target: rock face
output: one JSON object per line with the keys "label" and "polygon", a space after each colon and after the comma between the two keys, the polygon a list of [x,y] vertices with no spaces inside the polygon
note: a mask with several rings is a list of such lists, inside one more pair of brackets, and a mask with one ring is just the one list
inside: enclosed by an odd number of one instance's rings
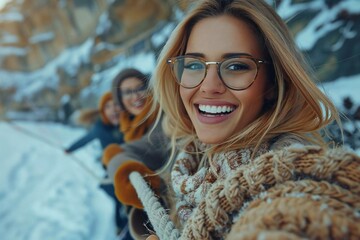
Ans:
{"label": "rock face", "polygon": [[[37,70],[56,57],[65,49],[81,43],[90,37],[94,37],[97,45],[104,42],[119,46],[135,38],[140,34],[152,29],[159,21],[167,19],[170,15],[170,6],[165,1],[159,0],[116,0],[109,5],[107,0],[79,0],[75,1],[65,0],[27,0],[18,5],[18,1],[13,1],[0,11],[0,13],[3,17],[0,20],[0,46],[9,48],[9,53],[1,56],[0,68],[10,71],[18,71],[25,72]],[[109,23],[109,28],[100,32],[96,32],[99,20],[102,15],[107,16]],[[97,56],[105,53],[96,52],[92,59],[98,64],[108,60],[111,54],[107,57],[100,58]],[[10,48],[17,51],[10,52]]]}
{"label": "rock face", "polygon": [[2,36],[6,35],[13,38],[13,41],[2,41],[2,46],[12,47],[18,49],[19,54],[9,54],[2,57],[1,68],[11,71],[33,71],[42,67],[49,61],[56,57],[62,51],[66,48],[73,46],[82,42],[92,34],[97,25],[99,16],[105,11],[106,7],[105,0],[83,1],[32,0],[28,1],[24,1],[21,5],[17,5],[18,1],[12,1],[1,11],[9,16],[17,14],[19,19],[10,19],[1,21],[0,25]]}
{"label": "rock face", "polygon": [[319,4],[322,1],[307,1],[307,3],[303,3],[304,1],[298,0],[292,2],[297,3],[300,9],[303,5],[303,10],[298,11],[298,13],[287,21],[288,25],[296,38],[298,44],[314,67],[318,81],[332,81],[340,77],[356,75],[360,73],[360,43],[360,2],[355,1],[333,0],[325,0],[323,5]]}
{"label": "rock face", "polygon": [[[127,53],[126,50],[149,37],[159,22],[168,20],[172,13],[172,9],[167,0],[117,0],[113,1],[105,0],[26,0],[22,1],[10,1],[0,12],[0,70],[12,73],[21,72],[33,72],[40,69],[57,57],[65,50],[83,43],[87,40],[93,39],[89,59],[83,60],[73,73],[59,67],[56,71],[58,79],[58,87],[54,92],[54,89],[43,89],[37,92],[38,96],[34,96],[16,101],[11,99],[17,89],[13,86],[9,87],[0,86],[4,100],[0,105],[0,116],[4,114],[6,108],[18,110],[31,110],[31,106],[47,106],[55,111],[59,106],[59,99],[66,94],[70,95],[74,100],[73,104],[78,107],[82,107],[76,102],[77,97],[81,90],[90,84],[91,77],[94,72],[108,67],[109,63],[116,55]],[[96,100],[89,105],[96,105]]]}
{"label": "rock face", "polygon": [[[62,97],[68,95],[74,108],[96,106],[97,95],[92,95],[84,101],[79,97],[82,90],[91,85],[95,74],[113,67],[120,56],[129,56],[140,51],[153,52],[155,57],[163,44],[154,45],[150,39],[169,22],[176,23],[179,15],[188,8],[188,0],[177,1],[171,0],[22,0],[16,0],[8,3],[0,12],[0,120],[8,110],[27,111],[33,111],[37,108],[47,108],[51,110],[52,114],[44,116],[44,119],[56,119]],[[300,48],[315,67],[315,74],[319,81],[331,81],[343,76],[356,75],[360,73],[360,35],[358,31],[360,23],[360,11],[353,0],[314,0],[310,1],[298,0],[277,0],[273,3],[280,15],[284,18],[291,30]],[[24,79],[19,79],[24,83],[31,80],[26,75],[42,69],[70,49],[88,42],[90,46],[90,52],[82,57],[71,70],[63,65],[56,66],[53,78],[48,79],[39,74],[39,81],[47,81],[46,87],[36,91],[37,95],[27,95],[23,97],[18,97],[20,90],[31,86],[24,84],[2,84],[2,81],[12,82],[17,73],[26,73]],[[37,84],[31,83],[32,89]]]}

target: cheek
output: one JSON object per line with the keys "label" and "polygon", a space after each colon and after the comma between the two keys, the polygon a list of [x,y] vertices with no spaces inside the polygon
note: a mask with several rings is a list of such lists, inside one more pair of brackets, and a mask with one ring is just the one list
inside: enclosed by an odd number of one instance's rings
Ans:
{"label": "cheek", "polygon": [[110,116],[109,111],[110,110],[106,109],[104,111],[105,116],[108,117]]}
{"label": "cheek", "polygon": [[128,98],[124,99],[123,97],[122,102],[124,105],[129,104],[129,99]]}
{"label": "cheek", "polygon": [[195,92],[195,90],[193,89],[187,89],[180,87],[180,96],[183,103],[186,108],[190,105],[190,103],[191,99]]}
{"label": "cheek", "polygon": [[123,105],[127,108],[129,105],[129,99],[122,99],[122,101]]}

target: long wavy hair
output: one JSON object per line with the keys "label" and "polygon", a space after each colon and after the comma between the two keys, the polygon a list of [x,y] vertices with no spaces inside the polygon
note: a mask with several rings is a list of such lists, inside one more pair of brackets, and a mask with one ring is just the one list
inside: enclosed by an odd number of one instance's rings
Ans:
{"label": "long wavy hair", "polygon": [[261,0],[235,0],[231,1],[211,0],[203,0],[198,2],[178,25],[172,33],[161,53],[151,82],[154,92],[155,103],[159,104],[164,113],[163,124],[164,130],[169,134],[174,152],[177,146],[181,149],[198,138],[180,97],[180,86],[176,83],[166,59],[185,54],[188,40],[194,25],[203,19],[223,15],[229,15],[246,22],[254,29],[264,46],[264,50],[271,63],[268,71],[274,86],[273,90],[274,98],[259,117],[239,132],[234,133],[229,139],[211,148],[210,155],[215,152],[232,150],[252,146],[258,147],[262,142],[268,141],[284,133],[292,133],[310,142],[324,146],[327,145],[323,139],[321,130],[334,119],[340,123],[339,115],[333,103],[321,92],[312,79],[312,71],[297,47],[286,25],[270,5]]}

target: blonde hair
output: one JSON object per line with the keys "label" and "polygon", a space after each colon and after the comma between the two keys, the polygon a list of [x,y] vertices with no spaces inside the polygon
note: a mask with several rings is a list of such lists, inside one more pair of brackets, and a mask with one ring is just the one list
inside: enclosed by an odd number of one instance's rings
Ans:
{"label": "blonde hair", "polygon": [[236,133],[228,140],[213,147],[211,152],[236,149],[251,146],[258,146],[263,142],[268,141],[284,133],[292,133],[310,142],[325,146],[325,142],[320,133],[325,126],[334,120],[340,122],[337,110],[333,104],[319,89],[311,79],[310,69],[301,53],[297,48],[293,39],[285,23],[270,6],[261,0],[236,0],[232,1],[204,0],[195,5],[175,29],[161,52],[151,83],[154,90],[154,102],[159,104],[164,113],[163,125],[164,129],[170,136],[173,150],[177,147],[182,149],[197,138],[194,128],[182,102],[179,92],[179,86],[176,82],[167,63],[167,59],[176,56],[183,55],[186,49],[187,41],[194,25],[202,19],[223,15],[229,15],[246,22],[254,28],[263,44],[263,48],[272,64],[269,71],[273,73],[274,93],[274,99],[261,116],[240,132]]}

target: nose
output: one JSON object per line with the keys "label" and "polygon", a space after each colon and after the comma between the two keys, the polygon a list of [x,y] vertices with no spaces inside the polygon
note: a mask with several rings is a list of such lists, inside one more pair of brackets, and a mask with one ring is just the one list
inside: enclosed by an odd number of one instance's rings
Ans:
{"label": "nose", "polygon": [[217,66],[216,64],[212,65],[214,66],[208,65],[208,68],[207,73],[200,87],[200,91],[205,93],[209,93],[213,94],[222,93],[226,91],[226,87],[221,80],[217,70]]}

